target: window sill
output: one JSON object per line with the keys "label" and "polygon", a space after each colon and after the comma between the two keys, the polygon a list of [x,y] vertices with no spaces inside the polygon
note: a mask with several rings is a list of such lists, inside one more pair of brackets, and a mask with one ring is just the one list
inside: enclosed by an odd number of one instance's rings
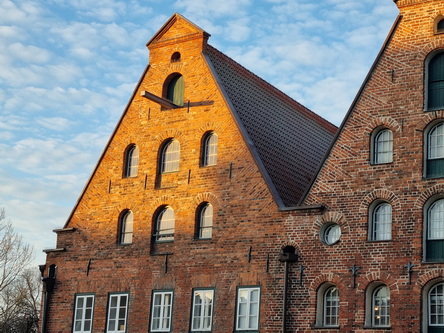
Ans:
{"label": "window sill", "polygon": [[364,326],[363,329],[369,330],[380,331],[386,330],[390,330],[393,328],[390,326]]}
{"label": "window sill", "polygon": [[392,239],[384,240],[372,240],[370,239],[365,242],[370,243],[392,243],[393,241]]}
{"label": "window sill", "polygon": [[443,264],[444,262],[444,260],[438,261],[423,261],[425,260],[421,261],[421,264]]}
{"label": "window sill", "polygon": [[312,326],[312,329],[321,330],[328,330],[333,329],[331,330],[336,330],[340,329],[340,326]]}

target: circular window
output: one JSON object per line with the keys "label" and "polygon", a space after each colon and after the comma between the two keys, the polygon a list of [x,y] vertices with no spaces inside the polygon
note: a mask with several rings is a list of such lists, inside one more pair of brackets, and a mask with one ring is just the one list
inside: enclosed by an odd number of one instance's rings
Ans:
{"label": "circular window", "polygon": [[321,239],[324,243],[328,245],[332,245],[336,243],[340,238],[341,234],[341,230],[339,225],[334,223],[332,223],[324,226],[321,231]]}

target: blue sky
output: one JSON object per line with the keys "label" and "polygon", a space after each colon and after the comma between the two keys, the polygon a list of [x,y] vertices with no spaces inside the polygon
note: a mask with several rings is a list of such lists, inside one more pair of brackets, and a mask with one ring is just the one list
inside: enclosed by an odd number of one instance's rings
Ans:
{"label": "blue sky", "polygon": [[0,205],[23,238],[35,248],[37,265],[45,262],[43,249],[54,248],[56,238],[52,230],[63,226],[106,144],[148,61],[146,43],[175,11],[180,13],[212,35],[208,42],[309,108],[337,125],[341,122],[398,14],[398,9],[391,0],[163,0],[0,0]]}

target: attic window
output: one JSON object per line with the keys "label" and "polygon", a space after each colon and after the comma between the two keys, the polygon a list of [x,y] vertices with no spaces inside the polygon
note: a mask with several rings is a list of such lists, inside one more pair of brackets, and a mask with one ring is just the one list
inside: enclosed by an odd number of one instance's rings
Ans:
{"label": "attic window", "polygon": [[435,19],[435,32],[436,34],[440,34],[444,33],[444,16],[440,15]]}
{"label": "attic window", "polygon": [[181,54],[178,52],[174,52],[172,56],[171,57],[171,63],[179,62],[181,57]]}

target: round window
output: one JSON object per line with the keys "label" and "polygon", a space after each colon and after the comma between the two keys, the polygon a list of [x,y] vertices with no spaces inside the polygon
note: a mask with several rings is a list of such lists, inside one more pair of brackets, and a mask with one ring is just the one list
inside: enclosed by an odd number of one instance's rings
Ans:
{"label": "round window", "polygon": [[321,232],[321,239],[324,243],[328,245],[332,245],[336,243],[340,238],[341,234],[341,230],[339,225],[334,223],[330,223],[332,224],[325,225]]}

